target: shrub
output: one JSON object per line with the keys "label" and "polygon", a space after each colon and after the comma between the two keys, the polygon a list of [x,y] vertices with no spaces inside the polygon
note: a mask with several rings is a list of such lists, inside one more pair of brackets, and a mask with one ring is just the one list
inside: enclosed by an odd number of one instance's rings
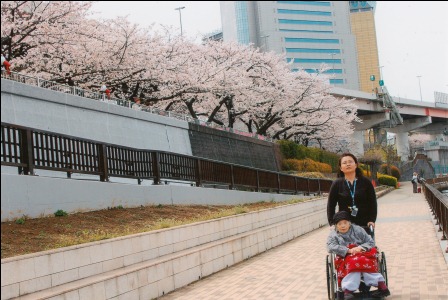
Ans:
{"label": "shrub", "polygon": [[365,177],[371,177],[371,172],[366,164],[359,163],[358,166],[362,172]]}
{"label": "shrub", "polygon": [[25,217],[22,217],[18,219],[15,221],[15,223],[20,225],[25,224]]}
{"label": "shrub", "polygon": [[[390,167],[391,173],[390,175],[396,178],[398,182],[399,178],[400,180],[401,175],[399,169],[395,166],[391,165]],[[380,167],[379,172],[383,174],[388,174],[387,169],[387,164],[382,164]]]}
{"label": "shrub", "polygon": [[298,145],[292,141],[286,140],[281,140],[279,141],[280,149],[282,154],[285,159],[300,159],[305,158],[305,154],[303,150],[304,149],[300,149],[299,145]]}
{"label": "shrub", "polygon": [[391,186],[396,188],[397,186],[397,182],[398,182],[396,177],[391,176],[379,173],[377,173],[378,182],[383,185]]}
{"label": "shrub", "polygon": [[306,147],[302,145],[297,144],[292,141],[288,140],[281,140],[277,142],[279,143],[281,152],[284,159],[295,159],[302,160],[308,158],[313,160],[317,162],[328,164],[331,166],[333,171],[338,170],[338,163],[339,157],[337,154],[333,153],[313,147]]}
{"label": "shrub", "polygon": [[325,178],[325,177],[322,173],[318,172],[298,172],[293,175],[295,175],[299,177],[312,178]]}
{"label": "shrub", "polygon": [[54,214],[56,217],[67,216],[68,214],[66,211],[62,210],[57,210]]}
{"label": "shrub", "polygon": [[331,173],[332,169],[330,165],[323,163],[317,162],[307,158],[307,159],[300,160],[294,159],[287,159],[283,161],[283,170],[287,171],[294,170],[292,171],[305,172],[314,172]]}

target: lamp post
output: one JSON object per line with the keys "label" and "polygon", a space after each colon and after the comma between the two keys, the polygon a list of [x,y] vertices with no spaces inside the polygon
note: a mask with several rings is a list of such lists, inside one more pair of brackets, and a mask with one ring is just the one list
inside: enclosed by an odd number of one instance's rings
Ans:
{"label": "lamp post", "polygon": [[[380,71],[380,80],[383,80],[382,73],[382,68],[385,66],[378,66],[378,67]],[[381,85],[381,91],[383,91],[383,87]]]}
{"label": "lamp post", "polygon": [[378,66],[378,67],[380,71],[380,79],[382,80],[383,79],[382,74],[382,68],[385,66]]}
{"label": "lamp post", "polygon": [[334,67],[335,62],[334,59],[334,55],[337,53],[332,53],[328,54],[331,55],[332,59],[332,70],[334,75],[335,73],[335,68],[334,70],[335,65]]}
{"label": "lamp post", "polygon": [[180,20],[180,24],[181,36],[182,38],[183,32],[182,27],[182,23],[181,10],[186,8],[183,6],[182,7],[178,7],[174,9],[179,11]]}
{"label": "lamp post", "polygon": [[423,76],[419,75],[415,77],[419,78],[418,79],[419,83],[420,97],[421,103],[422,101],[422,94],[421,89],[420,78]]}
{"label": "lamp post", "polygon": [[259,37],[264,39],[264,44],[265,52],[269,51],[268,50],[267,43],[267,38],[270,36],[268,35],[263,35],[265,36],[261,36]]}

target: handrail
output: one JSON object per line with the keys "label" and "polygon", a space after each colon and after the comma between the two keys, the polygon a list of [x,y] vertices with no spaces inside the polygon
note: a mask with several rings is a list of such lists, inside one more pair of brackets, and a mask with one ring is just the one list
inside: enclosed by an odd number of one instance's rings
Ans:
{"label": "handrail", "polygon": [[444,195],[433,186],[432,187],[431,183],[435,183],[448,182],[448,177],[443,178],[434,178],[432,181],[428,180],[422,184],[425,196],[425,197],[436,220],[439,227],[439,231],[442,231],[442,240],[446,240],[448,236],[448,201]]}
{"label": "handrail", "polygon": [[282,173],[185,155],[168,152],[133,148],[90,140],[1,122],[1,165],[17,167],[19,174],[28,175],[34,175],[36,169],[41,169],[60,172],[66,172],[68,179],[74,173],[97,175],[101,181],[109,181],[109,177],[117,177],[135,179],[140,184],[143,179],[152,179],[154,184],[159,184],[163,181],[170,180],[185,182],[198,186],[211,185],[224,185],[231,189],[241,189],[262,192],[269,192],[295,194],[321,194],[330,190],[332,180],[305,178]]}
{"label": "handrail", "polygon": [[269,142],[275,142],[272,138],[265,136],[216,124],[199,119],[195,119],[188,115],[185,115],[170,111],[163,110],[144,105],[134,104],[131,101],[117,98],[107,98],[104,93],[100,93],[82,89],[75,86],[71,86],[50,81],[35,77],[14,72],[10,72],[9,74],[3,70],[1,72],[1,78],[39,87],[48,89],[59,92],[66,93],[112,104],[143,111],[167,117],[174,118],[212,128],[250,137]]}

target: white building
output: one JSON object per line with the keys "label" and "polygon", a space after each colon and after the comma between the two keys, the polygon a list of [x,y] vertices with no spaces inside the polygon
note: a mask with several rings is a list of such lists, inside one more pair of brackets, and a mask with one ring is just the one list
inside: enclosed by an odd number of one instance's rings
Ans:
{"label": "white building", "polygon": [[349,1],[328,1],[324,2],[304,1],[220,1],[224,41],[236,41],[242,44],[252,44],[264,51],[273,51],[280,54],[284,54],[289,61],[294,61],[292,69],[296,70],[302,68],[308,72],[316,72],[324,63],[330,69],[326,72],[330,75],[330,83],[336,86],[359,91],[359,80],[355,36],[351,33]]}

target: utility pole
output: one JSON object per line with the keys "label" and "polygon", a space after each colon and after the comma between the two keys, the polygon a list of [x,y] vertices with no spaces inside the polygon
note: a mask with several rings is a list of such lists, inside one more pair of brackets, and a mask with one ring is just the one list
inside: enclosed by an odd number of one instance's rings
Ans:
{"label": "utility pole", "polygon": [[[385,66],[378,66],[378,67],[380,71],[380,81],[384,82],[383,79],[382,72],[382,68]],[[381,83],[380,82],[381,92],[383,92],[383,87]]]}
{"label": "utility pole", "polygon": [[179,11],[180,21],[181,38],[183,36],[182,23],[181,10],[184,9],[185,9],[184,5],[183,7],[178,7],[174,9]]}
{"label": "utility pole", "polygon": [[335,68],[334,70],[335,66],[334,55],[337,53],[331,53],[328,55],[331,55],[332,59],[332,71],[334,75],[335,73]]}
{"label": "utility pole", "polygon": [[423,76],[419,75],[415,77],[419,78],[418,79],[419,83],[420,97],[421,103],[422,101],[422,94],[421,89],[420,78]]}
{"label": "utility pole", "polygon": [[259,37],[264,39],[264,51],[267,52],[268,50],[267,43],[267,39],[269,36],[270,35],[266,35]]}

